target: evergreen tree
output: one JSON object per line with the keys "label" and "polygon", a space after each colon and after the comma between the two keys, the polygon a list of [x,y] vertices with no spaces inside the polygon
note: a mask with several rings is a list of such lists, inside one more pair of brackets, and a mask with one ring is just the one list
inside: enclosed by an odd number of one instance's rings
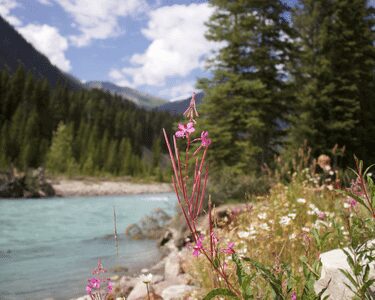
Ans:
{"label": "evergreen tree", "polygon": [[205,97],[202,109],[205,127],[215,139],[212,145],[211,155],[216,165],[227,165],[235,167],[243,172],[254,170],[262,163],[268,163],[277,149],[283,133],[279,125],[287,110],[287,98],[286,93],[287,87],[285,70],[281,69],[287,61],[290,50],[290,43],[287,37],[291,34],[288,22],[283,18],[288,9],[280,0],[266,0],[262,1],[250,0],[229,1],[225,0],[211,0],[210,4],[214,6],[215,10],[208,23],[208,32],[206,36],[209,40],[225,44],[218,52],[214,60],[210,60],[210,67],[213,72],[213,78],[201,80],[199,85],[204,89]]}
{"label": "evergreen tree", "polygon": [[61,123],[58,126],[57,130],[53,136],[52,141],[51,147],[47,156],[47,167],[50,171],[58,173],[62,173],[67,172],[74,168],[75,164],[72,151],[72,143],[73,139],[72,132],[72,127]]}
{"label": "evergreen tree", "polygon": [[306,140],[312,147],[315,155],[328,152],[336,144],[344,146],[349,150],[349,154],[355,153],[363,155],[367,152],[366,159],[373,153],[375,128],[375,121],[374,117],[375,109],[375,87],[374,82],[375,52],[373,45],[374,39],[372,30],[374,19],[366,0],[302,0],[294,14],[294,26],[298,32],[299,37],[298,42],[299,50],[293,72],[297,88],[296,95],[298,101],[296,114],[292,120],[292,127],[290,133],[290,148],[295,148]]}

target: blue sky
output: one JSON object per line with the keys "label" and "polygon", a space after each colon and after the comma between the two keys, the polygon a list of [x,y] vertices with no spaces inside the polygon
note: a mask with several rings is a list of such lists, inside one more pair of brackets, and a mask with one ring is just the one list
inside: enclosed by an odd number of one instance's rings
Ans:
{"label": "blue sky", "polygon": [[96,80],[110,81],[123,86],[129,86],[168,99],[189,95],[193,92],[196,78],[208,75],[204,68],[206,56],[219,46],[205,40],[203,35],[206,29],[204,25],[212,11],[205,1],[169,0],[0,0],[0,14],[6,19],[37,49],[48,57],[52,63],[83,81]]}

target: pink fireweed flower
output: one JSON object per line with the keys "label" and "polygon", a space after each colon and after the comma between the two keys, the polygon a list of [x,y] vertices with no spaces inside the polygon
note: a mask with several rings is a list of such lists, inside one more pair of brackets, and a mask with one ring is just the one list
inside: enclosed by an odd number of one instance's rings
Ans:
{"label": "pink fireweed flower", "polygon": [[208,133],[207,131],[203,131],[201,134],[201,145],[204,147],[208,147],[211,143],[211,139],[208,138]]}
{"label": "pink fireweed flower", "polygon": [[86,289],[87,294],[91,294],[92,292],[92,288],[89,284],[88,286],[87,284]]}
{"label": "pink fireweed flower", "polygon": [[102,273],[106,273],[107,271],[107,270],[103,268],[103,266],[101,262],[101,259],[98,259],[98,263],[97,268],[94,269],[92,273],[93,275]]}
{"label": "pink fireweed flower", "polygon": [[193,256],[198,257],[203,248],[203,243],[202,245],[203,238],[204,237],[200,236],[197,241],[195,246],[193,248]]}
{"label": "pink fireweed flower", "polygon": [[108,292],[111,292],[113,289],[113,284],[108,278],[107,288]]}
{"label": "pink fireweed flower", "polygon": [[94,289],[99,289],[100,287],[100,279],[93,277],[95,278],[92,278],[88,280],[89,284],[87,285]]}
{"label": "pink fireweed flower", "polygon": [[293,293],[291,295],[291,300],[297,300],[297,296],[295,291],[293,291]]}
{"label": "pink fireweed flower", "polygon": [[196,93],[193,93],[192,98],[190,102],[189,106],[185,111],[183,114],[184,116],[195,123],[194,116],[198,117],[199,115],[196,109],[195,94]]}
{"label": "pink fireweed flower", "polygon": [[216,233],[212,232],[211,235],[213,246],[216,247],[219,241],[219,240],[215,234]]}
{"label": "pink fireweed flower", "polygon": [[357,201],[355,199],[351,198],[349,198],[349,202],[348,200],[350,206],[352,209],[355,208],[356,204],[357,206]]}
{"label": "pink fireweed flower", "polygon": [[193,122],[190,122],[185,125],[180,123],[178,126],[178,130],[179,129],[175,134],[176,137],[178,138],[182,138],[187,137],[187,136],[195,131],[194,124]]}
{"label": "pink fireweed flower", "polygon": [[229,242],[227,248],[223,249],[223,251],[225,254],[229,254],[230,255],[235,253],[235,250],[233,249],[234,245],[234,242]]}

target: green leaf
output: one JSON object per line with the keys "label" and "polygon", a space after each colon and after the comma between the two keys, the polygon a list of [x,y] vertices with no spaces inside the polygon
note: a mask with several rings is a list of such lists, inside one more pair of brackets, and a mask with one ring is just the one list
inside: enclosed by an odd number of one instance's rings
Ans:
{"label": "green leaf", "polygon": [[228,289],[224,288],[218,288],[210,291],[203,299],[204,300],[208,300],[213,299],[217,296],[225,296],[231,298],[229,299],[239,300],[239,299],[233,292]]}

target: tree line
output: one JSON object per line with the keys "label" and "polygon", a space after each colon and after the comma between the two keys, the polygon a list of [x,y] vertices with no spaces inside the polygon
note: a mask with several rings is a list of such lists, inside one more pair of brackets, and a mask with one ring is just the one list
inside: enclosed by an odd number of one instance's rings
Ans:
{"label": "tree line", "polygon": [[347,161],[352,161],[353,153],[370,163],[375,163],[375,86],[374,9],[367,0],[302,0],[290,2],[278,0],[210,0],[209,4],[215,9],[207,24],[207,39],[224,45],[207,64],[214,76],[199,80],[199,86],[206,92],[202,110],[204,128],[208,130],[213,139],[211,155],[214,166],[221,168],[226,166],[246,174],[258,170],[262,164],[272,165],[275,154],[294,155],[297,149],[307,141],[312,148],[314,156],[324,153],[328,154],[335,145],[346,147]]}
{"label": "tree line", "polygon": [[46,80],[37,79],[20,67],[11,75],[5,68],[0,73],[0,169],[7,169],[11,165],[22,170],[44,166],[52,173],[67,174],[101,175],[106,174],[122,176],[126,175],[133,176],[154,175],[160,178],[162,174],[159,165],[162,150],[160,141],[162,128],[172,129],[174,118],[165,112],[147,111],[124,99],[99,90],[86,90],[72,91],[61,85],[51,88]]}

